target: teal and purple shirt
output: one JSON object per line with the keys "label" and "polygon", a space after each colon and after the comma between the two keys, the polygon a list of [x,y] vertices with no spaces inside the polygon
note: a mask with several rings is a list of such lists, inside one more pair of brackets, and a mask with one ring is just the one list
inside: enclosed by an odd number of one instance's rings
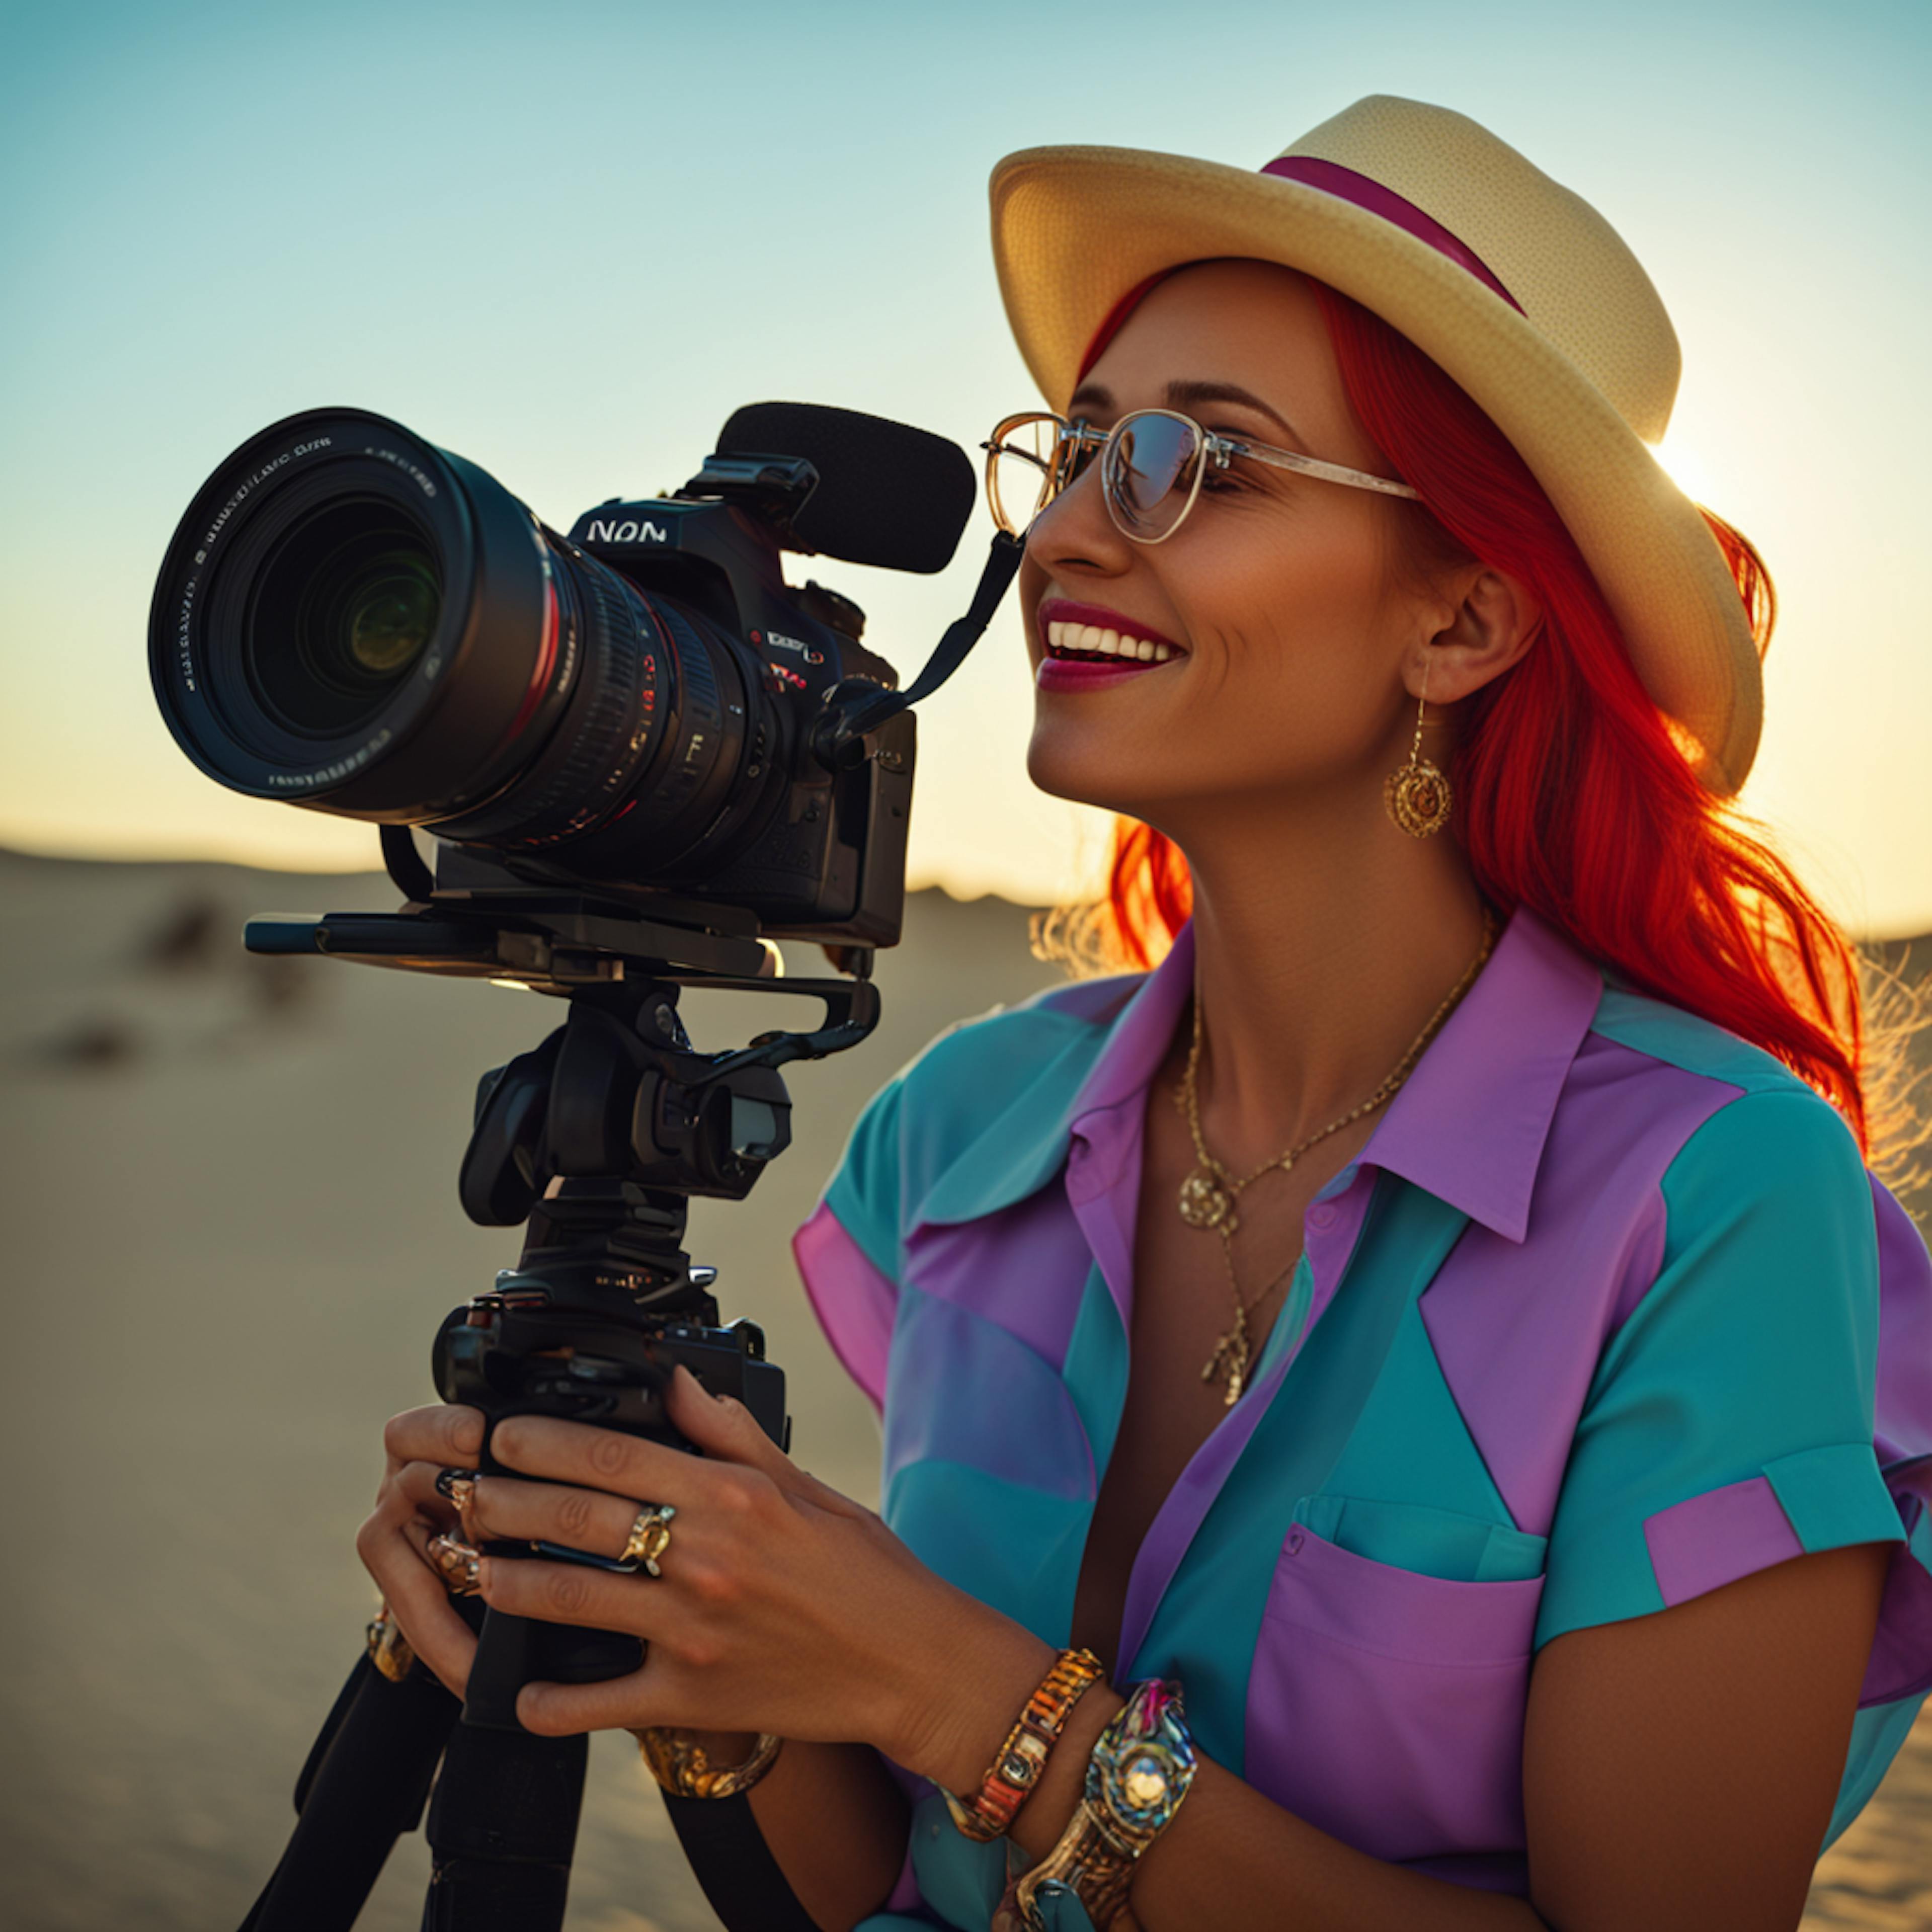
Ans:
{"label": "teal and purple shirt", "polygon": [[[1932,1684],[1932,1258],[1833,1108],[1772,1058],[1714,1026],[1618,986],[1530,913],[1516,913],[1483,974],[1384,1113],[1364,1151],[1309,1207],[1303,1258],[1245,1393],[1194,1454],[1139,1548],[1124,1605],[1120,1679],[1180,1678],[1198,1744],[1272,1800],[1364,1852],[1460,1884],[1527,1894],[1521,1762],[1526,1693],[1535,1652],[1564,1631],[1655,1612],[1803,1552],[1881,1540],[1897,1544],[1827,1845],[1870,1796]],[[926,1565],[1057,1646],[1066,1643],[1082,1550],[1125,1397],[1145,1094],[1192,992],[1191,932],[1154,973],[1072,985],[944,1035],[874,1098],[796,1250],[814,1306],[840,1359],[882,1412],[884,1518]],[[1005,1876],[1002,1846],[970,1844],[931,1798],[917,1804],[908,1876],[869,1932],[934,1922],[981,1932]]]}

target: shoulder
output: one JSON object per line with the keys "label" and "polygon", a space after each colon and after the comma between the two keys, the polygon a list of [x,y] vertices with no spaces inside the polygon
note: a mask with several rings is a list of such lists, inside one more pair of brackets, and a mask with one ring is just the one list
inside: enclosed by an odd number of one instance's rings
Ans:
{"label": "shoulder", "polygon": [[949,1148],[974,1139],[1019,1103],[1031,1112],[1069,1101],[1104,1047],[1115,1018],[1144,979],[1136,974],[1073,983],[1036,994],[1024,1003],[958,1022],[934,1038],[896,1078],[902,1118],[910,1130]]}
{"label": "shoulder", "polygon": [[1798,1306],[1837,1306],[1862,1336],[1876,1320],[1880,1271],[1874,1185],[1853,1131],[1835,1107],[1772,1054],[1682,1008],[1611,985],[1604,994],[1586,1049],[1594,1058],[1602,1120],[1615,1119],[1636,1156],[1623,1169],[1641,1180],[1646,1264],[1623,1288],[1618,1316],[1641,1304],[1652,1318],[1691,1292],[1707,1310],[1732,1310],[1734,1320],[1782,1320],[1792,1336],[1809,1331],[1791,1312]]}
{"label": "shoulder", "polygon": [[1592,1034],[1648,1060],[1748,1094],[1784,1093],[1810,1097],[1830,1114],[1829,1104],[1773,1055],[1712,1022],[1666,1001],[1638,994],[1612,980],[1607,982],[1590,1027]]}
{"label": "shoulder", "polygon": [[1850,1187],[1863,1192],[1868,1180],[1856,1138],[1842,1115],[1820,1094],[1772,1054],[1714,1024],[1678,1007],[1613,984],[1607,985],[1590,1028],[1594,1041],[1623,1060],[1629,1076],[1652,1087],[1660,1102],[1666,1089],[1688,1102],[1676,1109],[1683,1127],[1665,1183],[1707,1174],[1754,1194],[1796,1185],[1803,1191]]}
{"label": "shoulder", "polygon": [[966,1219],[983,1199],[1016,1197],[1059,1162],[1074,1100],[1144,976],[1128,975],[1053,988],[1022,1004],[958,1022],[935,1037],[875,1094],[860,1119],[828,1196],[842,1220],[853,1214],[889,1216],[901,1227],[933,1212],[947,1220]]}

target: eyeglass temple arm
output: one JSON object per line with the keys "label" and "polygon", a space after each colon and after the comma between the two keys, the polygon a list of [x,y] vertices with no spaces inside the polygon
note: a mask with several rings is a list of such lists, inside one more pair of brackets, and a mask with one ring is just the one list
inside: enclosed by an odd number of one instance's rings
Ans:
{"label": "eyeglass temple arm", "polygon": [[[1421,493],[1406,484],[1294,452],[1228,438],[1210,439],[1222,449],[1276,467],[1348,485],[1418,501]],[[1227,458],[1224,454],[1217,459],[1224,467]]]}
{"label": "eyeglass temple arm", "polygon": [[869,682],[848,680],[832,688],[813,733],[814,756],[829,770],[854,770],[871,755],[866,739],[890,719],[932,694],[955,673],[979,640],[1018,569],[1024,550],[1024,539],[1003,530],[995,532],[986,564],[967,612],[950,626],[912,686],[904,691],[884,691]]}

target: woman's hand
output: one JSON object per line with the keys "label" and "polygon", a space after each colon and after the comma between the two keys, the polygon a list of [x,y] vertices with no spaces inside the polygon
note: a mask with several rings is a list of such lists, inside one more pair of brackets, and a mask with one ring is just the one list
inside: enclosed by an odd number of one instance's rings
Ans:
{"label": "woman's hand", "polygon": [[436,1476],[445,1468],[475,1468],[483,1439],[484,1418],[476,1408],[437,1404],[404,1412],[392,1418],[384,1430],[386,1468],[374,1510],[358,1532],[356,1548],[416,1654],[454,1695],[463,1696],[476,1640],[451,1603],[448,1587],[426,1553],[429,1539],[437,1534],[462,1533],[457,1510],[435,1488]]}
{"label": "woman's hand", "polygon": [[[519,1698],[518,1718],[538,1734],[663,1726],[871,1744],[916,1772],[986,1756],[1053,1655],[1048,1646],[932,1574],[872,1514],[794,1466],[735,1400],[712,1398],[680,1366],[668,1396],[668,1416],[703,1456],[616,1432],[536,1415],[507,1418],[494,1431],[494,1459],[548,1482],[488,1476],[478,1480],[465,1521],[480,1539],[546,1540],[614,1558],[621,1552],[640,1509],[668,1504],[676,1512],[656,1579],[532,1558],[484,1561],[481,1594],[492,1608],[553,1622],[630,1632],[649,1646],[643,1668],[625,1677],[584,1684],[530,1684]],[[391,1599],[413,1644],[418,1616],[434,1654],[418,1648],[439,1675],[469,1660],[446,1603],[433,1622],[420,1592],[406,1606]],[[397,1478],[396,1512],[422,1492],[406,1468]],[[980,1750],[989,1700],[995,1734]],[[412,1418],[404,1417],[404,1447],[416,1445]]]}

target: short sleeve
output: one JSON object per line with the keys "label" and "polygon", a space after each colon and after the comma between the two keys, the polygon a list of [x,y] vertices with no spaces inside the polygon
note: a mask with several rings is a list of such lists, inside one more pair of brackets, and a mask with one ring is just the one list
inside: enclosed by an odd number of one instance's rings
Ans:
{"label": "short sleeve", "polygon": [[1575,1434],[1551,1530],[1536,1645],[1568,1630],[1656,1612],[1800,1554],[1868,1541],[1903,1540],[1900,1516],[1881,1474],[1874,1440],[1880,1299],[1877,1237],[1870,1180],[1852,1136],[1834,1112],[1808,1090],[1781,1088],[1748,1093],[1716,1112],[1685,1144],[1662,1180],[1666,1230],[1657,1278],[1602,1352]]}
{"label": "short sleeve", "polygon": [[856,1125],[819,1206],[794,1238],[794,1255],[809,1298],[826,1337],[845,1368],[877,1408],[883,1411],[886,1364],[898,1292],[902,1172],[900,1123],[903,1077],[893,1080],[868,1103]]}

